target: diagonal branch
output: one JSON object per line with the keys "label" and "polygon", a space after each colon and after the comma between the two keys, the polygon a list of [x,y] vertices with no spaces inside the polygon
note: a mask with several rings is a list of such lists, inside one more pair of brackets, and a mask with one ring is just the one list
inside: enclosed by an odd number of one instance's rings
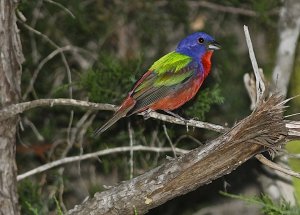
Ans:
{"label": "diagonal branch", "polygon": [[219,177],[229,173],[246,161],[254,156],[265,164],[273,168],[288,172],[276,165],[272,166],[273,163],[265,160],[258,154],[267,150],[273,152],[280,150],[282,146],[287,140],[290,134],[297,136],[298,129],[297,124],[284,121],[283,113],[287,100],[283,101],[281,96],[274,94],[266,100],[264,80],[262,78],[255,57],[248,29],[246,26],[244,28],[250,57],[256,78],[256,92],[257,94],[255,108],[251,115],[242,120],[231,129],[214,140],[202,147],[197,148],[144,174],[101,193],[96,193],[94,197],[87,200],[78,206],[68,212],[69,215],[74,214],[144,214],[152,208],[156,207],[177,196],[182,195],[193,190],[202,185],[206,184]]}
{"label": "diagonal branch", "polygon": [[281,97],[274,95],[265,102],[262,102],[251,115],[241,121],[230,130],[216,139],[211,141],[204,147],[199,147],[152,170],[101,193],[96,193],[94,197],[86,201],[68,212],[67,214],[134,214],[133,209],[135,208],[138,214],[144,214],[152,208],[156,207],[177,196],[182,195],[210,182],[215,179],[229,173],[235,169],[240,165],[257,154],[270,148],[276,150],[283,144],[286,139],[288,132],[283,121],[283,112],[284,104]]}

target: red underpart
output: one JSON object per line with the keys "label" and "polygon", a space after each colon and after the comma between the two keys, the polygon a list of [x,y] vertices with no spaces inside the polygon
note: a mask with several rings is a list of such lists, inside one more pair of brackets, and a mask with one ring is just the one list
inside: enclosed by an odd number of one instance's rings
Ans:
{"label": "red underpart", "polygon": [[171,96],[166,97],[159,100],[150,106],[149,108],[153,110],[172,110],[176,109],[181,106],[188,101],[194,97],[198,91],[203,81],[203,78],[197,78],[192,81],[189,87],[187,87],[181,91]]}
{"label": "red underpart", "polygon": [[203,66],[204,72],[204,77],[205,79],[210,72],[211,68],[211,57],[213,53],[213,51],[207,51],[203,56],[201,60]]}
{"label": "red underpart", "polygon": [[[204,72],[204,76],[199,75],[199,77],[195,78],[190,84],[190,85],[178,92],[174,94],[161,99],[149,106],[139,110],[137,110],[137,112],[141,112],[147,110],[147,109],[156,110],[173,110],[178,108],[194,97],[198,91],[204,80],[210,72],[211,66],[211,57],[213,53],[213,51],[207,51],[203,56],[201,60],[201,62],[203,66]],[[129,93],[129,95],[122,104],[118,111],[123,111],[125,112],[128,108],[132,108],[136,102],[130,95],[132,93]],[[135,85],[132,91],[130,92],[133,92],[135,88],[141,84],[146,77],[150,75],[153,71],[147,71],[142,77]]]}
{"label": "red underpart", "polygon": [[204,80],[210,72],[211,66],[211,57],[213,53],[213,51],[207,51],[203,56],[201,60],[202,66],[203,64],[204,73],[204,77],[200,75],[199,77],[193,80],[189,87],[187,87],[179,92],[171,96],[166,97],[161,99],[150,106],[149,107],[150,109],[155,110],[173,110],[178,108],[194,97],[198,91]]}

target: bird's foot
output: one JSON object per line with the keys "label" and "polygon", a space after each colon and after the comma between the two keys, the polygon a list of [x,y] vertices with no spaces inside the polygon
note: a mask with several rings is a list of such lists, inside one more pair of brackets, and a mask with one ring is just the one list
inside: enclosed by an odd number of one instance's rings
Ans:
{"label": "bird's foot", "polygon": [[143,114],[144,120],[146,120],[150,118],[150,113],[153,111],[150,109],[148,109],[142,112]]}
{"label": "bird's foot", "polygon": [[167,113],[172,116],[174,116],[174,117],[179,119],[185,123],[186,125],[189,121],[189,120],[184,118],[181,116],[173,112],[169,111],[164,111]]}
{"label": "bird's foot", "polygon": [[187,131],[188,129],[188,124],[190,120],[186,119],[181,116],[177,114],[172,112],[173,111],[165,110],[165,112],[172,116],[173,116],[178,119],[179,119],[184,122],[184,123],[187,127]]}
{"label": "bird's foot", "polygon": [[169,114],[169,115],[174,116],[174,117],[179,119],[183,121],[186,121],[186,119],[185,119],[179,115],[173,112],[166,110],[163,111]]}
{"label": "bird's foot", "polygon": [[191,119],[192,120],[197,120],[197,117],[190,119],[186,119],[181,116],[177,115],[179,114],[174,113],[171,111],[165,110],[165,112],[172,116],[177,117],[175,118],[179,119],[184,122],[184,123],[186,127],[186,130],[188,133],[189,129],[189,125],[188,125]]}

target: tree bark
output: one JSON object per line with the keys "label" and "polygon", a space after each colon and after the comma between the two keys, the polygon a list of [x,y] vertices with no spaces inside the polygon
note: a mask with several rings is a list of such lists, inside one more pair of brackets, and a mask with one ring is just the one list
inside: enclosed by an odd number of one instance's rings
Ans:
{"label": "tree bark", "polygon": [[237,124],[229,131],[214,140],[207,143],[205,147],[200,147],[178,158],[176,158],[144,174],[101,193],[96,193],[94,197],[77,206],[68,212],[69,215],[80,214],[97,214],[101,215],[120,214],[144,214],[149,210],[162,204],[171,199],[189,192],[201,186],[209,183],[213,180],[223,175],[228,174],[240,165],[255,155],[267,149],[273,150],[277,150],[290,134],[283,120],[283,112],[284,104],[279,96],[274,95],[265,102],[259,104],[261,105],[249,116]]}
{"label": "tree bark", "polygon": [[[2,108],[18,102],[20,97],[21,66],[23,58],[18,29],[16,23],[16,17],[15,12],[18,2],[17,0],[0,0],[0,107]],[[18,121],[18,117],[15,116],[1,122],[0,127],[0,214],[7,215],[14,214],[19,214],[16,175],[17,177],[17,169],[15,159],[16,133],[16,128]]]}
{"label": "tree bark", "polygon": [[277,51],[276,63],[274,68],[273,75],[273,84],[275,89],[283,95],[285,96],[287,95],[288,87],[293,69],[294,62],[295,58],[296,49],[300,32],[300,0],[285,0],[281,8],[280,12],[278,29],[279,39],[279,45]]}

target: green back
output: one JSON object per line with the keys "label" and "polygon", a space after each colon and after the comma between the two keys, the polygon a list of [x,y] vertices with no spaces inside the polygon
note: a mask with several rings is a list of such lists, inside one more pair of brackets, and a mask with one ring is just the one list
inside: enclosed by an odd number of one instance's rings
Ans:
{"label": "green back", "polygon": [[162,57],[158,60],[151,66],[149,70],[154,71],[159,74],[163,74],[163,73],[171,71],[175,73],[179,71],[186,66],[192,61],[192,58],[186,55],[181,54],[177,52],[173,51],[174,52],[171,52]]}

